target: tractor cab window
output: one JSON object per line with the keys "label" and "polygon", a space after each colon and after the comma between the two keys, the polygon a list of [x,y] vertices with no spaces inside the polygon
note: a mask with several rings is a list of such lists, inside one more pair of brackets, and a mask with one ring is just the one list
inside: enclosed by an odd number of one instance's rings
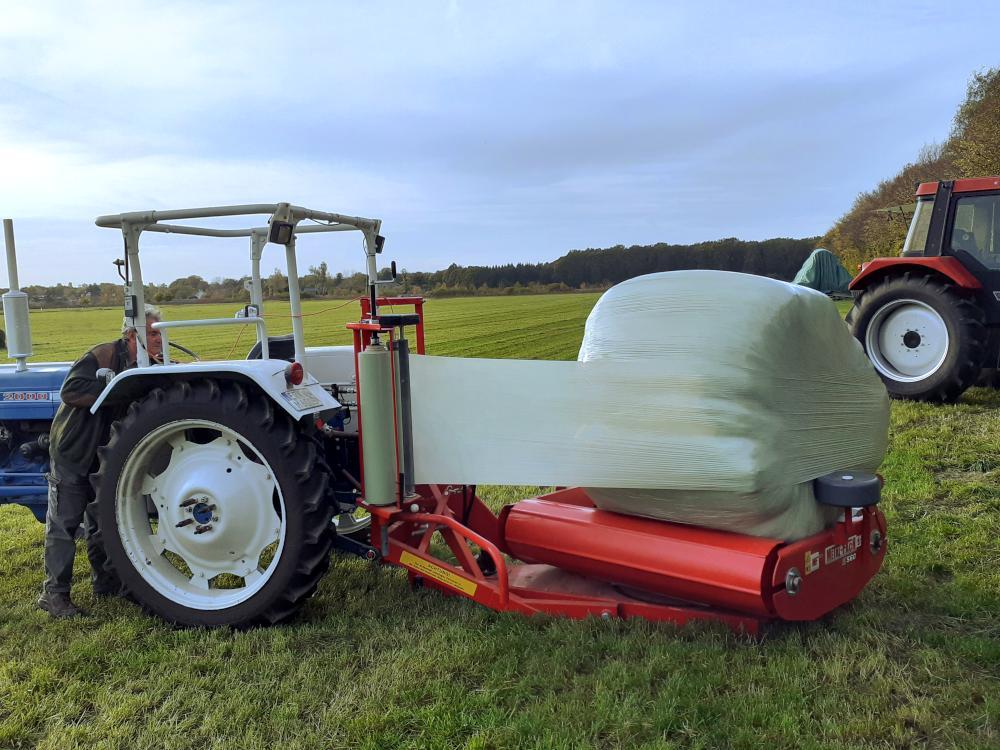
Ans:
{"label": "tractor cab window", "polygon": [[956,202],[955,213],[951,238],[951,251],[966,251],[990,269],[1000,269],[1000,195],[982,195],[959,198]]}
{"label": "tractor cab window", "polygon": [[934,198],[922,198],[917,201],[915,210],[903,247],[902,256],[920,256],[924,255],[934,203]]}

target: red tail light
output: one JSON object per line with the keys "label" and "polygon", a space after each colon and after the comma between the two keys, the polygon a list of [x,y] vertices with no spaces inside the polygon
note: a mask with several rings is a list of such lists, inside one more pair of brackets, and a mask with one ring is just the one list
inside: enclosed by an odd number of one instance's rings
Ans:
{"label": "red tail light", "polygon": [[301,364],[297,362],[292,362],[286,369],[285,374],[286,380],[289,385],[298,385],[302,383],[304,376],[304,370]]}

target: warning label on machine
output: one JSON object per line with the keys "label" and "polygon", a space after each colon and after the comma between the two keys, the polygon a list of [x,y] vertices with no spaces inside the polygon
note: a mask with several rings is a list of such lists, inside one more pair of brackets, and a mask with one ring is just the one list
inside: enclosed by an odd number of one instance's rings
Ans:
{"label": "warning label on machine", "polygon": [[403,551],[400,558],[401,563],[427,577],[448,585],[460,591],[469,596],[473,596],[477,590],[478,585],[454,573],[407,551]]}

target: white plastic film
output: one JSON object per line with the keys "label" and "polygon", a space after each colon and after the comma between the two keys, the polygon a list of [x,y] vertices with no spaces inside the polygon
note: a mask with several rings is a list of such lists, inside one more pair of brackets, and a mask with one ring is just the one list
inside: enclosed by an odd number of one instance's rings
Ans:
{"label": "white plastic film", "polygon": [[888,401],[884,387],[829,299],[812,290],[761,277],[714,271],[684,271],[647,275],[620,284],[604,294],[589,316],[578,362],[461,359],[413,356],[411,365],[416,482],[423,483],[578,485],[588,487],[596,504],[606,509],[780,538],[796,538],[818,531],[831,517],[813,501],[810,480],[833,471],[850,468],[874,470],[882,460],[887,443]]}

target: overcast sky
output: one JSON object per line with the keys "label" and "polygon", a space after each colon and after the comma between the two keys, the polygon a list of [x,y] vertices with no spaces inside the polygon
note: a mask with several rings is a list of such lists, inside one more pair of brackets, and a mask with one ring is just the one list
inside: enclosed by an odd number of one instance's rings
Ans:
{"label": "overcast sky", "polygon": [[[45,2],[5,3],[0,21],[0,216],[15,218],[22,284],[116,280],[111,260],[121,252],[121,235],[93,225],[96,214],[234,203],[287,201],[316,208],[383,219],[387,256],[410,270],[554,259],[572,248],[821,234],[864,191],[914,158],[922,145],[944,139],[973,71],[1000,64],[996,43],[1000,4],[797,2],[401,2],[397,3]],[[144,235],[144,277],[159,282],[190,274],[239,277],[249,271],[245,242]],[[303,239],[299,269],[325,258],[333,271],[362,269],[360,238]],[[264,268],[279,266],[280,254],[272,245]]]}

